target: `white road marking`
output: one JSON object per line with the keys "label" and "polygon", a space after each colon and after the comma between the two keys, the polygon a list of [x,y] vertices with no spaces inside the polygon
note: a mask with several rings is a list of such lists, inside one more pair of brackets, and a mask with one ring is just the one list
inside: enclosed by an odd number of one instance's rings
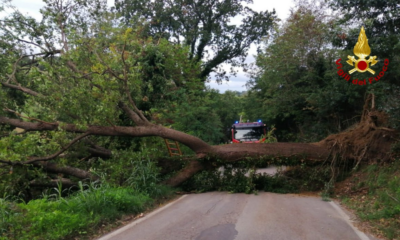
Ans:
{"label": "white road marking", "polygon": [[176,200],[154,211],[147,215],[142,218],[138,219],[123,227],[108,234],[104,236],[99,238],[98,240],[107,240],[111,239],[121,233],[130,228],[151,217],[152,216],[178,202],[187,196],[188,195],[184,195],[182,196]]}

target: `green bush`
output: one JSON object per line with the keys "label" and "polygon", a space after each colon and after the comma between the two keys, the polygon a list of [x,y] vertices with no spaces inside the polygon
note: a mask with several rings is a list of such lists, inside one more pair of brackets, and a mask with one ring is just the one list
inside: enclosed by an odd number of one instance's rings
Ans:
{"label": "green bush", "polygon": [[[278,169],[278,173],[272,176],[267,174],[255,173],[256,168],[263,168],[268,167],[269,163],[266,159],[247,159],[249,160],[236,162],[226,165],[222,168],[211,171],[207,170],[199,172],[186,182],[182,184],[182,188],[187,191],[195,191],[199,192],[210,191],[225,191],[234,192],[255,193],[260,190],[264,191],[280,193],[295,193],[301,191],[319,191],[325,187],[330,192],[331,188],[327,187],[331,181],[332,177],[332,172],[330,166],[316,166],[312,167],[305,164],[298,166],[292,166],[283,172]],[[286,160],[280,163],[290,165],[290,161]],[[279,159],[269,160],[279,162]]]}
{"label": "green bush", "polygon": [[29,224],[29,229],[26,235],[34,239],[59,239],[81,229],[90,223],[90,218],[86,214],[78,213],[73,210],[69,210],[64,201],[52,201],[44,198],[31,201],[29,203],[17,204],[23,210],[25,219],[25,224]]}
{"label": "green bush", "polygon": [[277,174],[273,176],[266,174],[256,174],[254,169],[246,164],[246,162],[241,162],[236,165],[226,165],[223,170],[203,171],[197,174],[182,185],[182,188],[187,191],[196,191],[200,192],[209,191],[226,191],[235,193],[239,192],[248,193],[257,193],[258,190],[281,193],[298,192],[300,189],[299,185],[304,181],[300,180],[296,180],[286,177],[281,174]]}
{"label": "green bush", "polygon": [[65,198],[60,197],[60,193],[53,195],[46,195],[41,199],[32,200],[27,203],[13,203],[0,199],[0,232],[3,239],[62,239],[68,236],[80,234],[86,234],[88,229],[97,226],[103,221],[115,219],[124,214],[138,213],[144,210],[152,201],[150,197],[136,191],[131,188],[113,187],[106,185],[92,184],[85,186],[80,183],[80,190],[69,197]]}
{"label": "green bush", "polygon": [[254,180],[254,182],[256,189],[261,190],[268,192],[283,193],[294,193],[298,192],[300,188],[295,183],[294,185],[293,180],[279,174],[280,175],[273,176],[266,174],[257,174]]}

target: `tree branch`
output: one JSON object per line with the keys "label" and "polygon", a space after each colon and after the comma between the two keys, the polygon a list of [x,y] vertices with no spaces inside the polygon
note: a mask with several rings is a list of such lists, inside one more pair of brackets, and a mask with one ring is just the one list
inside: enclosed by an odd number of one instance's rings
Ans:
{"label": "tree branch", "polygon": [[7,83],[1,83],[1,85],[3,85],[5,87],[21,91],[30,95],[34,96],[38,96],[39,94],[39,93],[32,90],[28,88],[24,87],[22,87],[19,83],[17,87],[17,85],[13,85],[6,82]]}
{"label": "tree branch", "polygon": [[18,64],[23,58],[25,56],[21,56],[14,64],[13,67],[13,71],[6,82],[7,83],[8,83],[12,80],[14,80],[14,82],[18,83],[15,77],[16,71],[17,73],[17,68]]}
{"label": "tree branch", "polygon": [[[128,70],[128,67],[125,61],[125,54],[126,42],[125,40],[124,45],[121,54],[121,58],[124,65],[124,85],[126,94],[128,98],[129,102],[134,109],[136,114],[140,117],[143,122],[148,122],[148,121],[144,116],[140,110],[138,109],[131,96],[128,85],[128,78],[127,74]],[[131,112],[130,114],[132,114]]]}
{"label": "tree branch", "polygon": [[53,159],[57,157],[64,152],[74,144],[80,140],[90,135],[90,133],[85,133],[73,139],[69,144],[65,146],[59,151],[51,155],[44,157],[30,157],[28,161],[23,162],[22,164],[31,164],[38,161],[47,161]]}
{"label": "tree branch", "polygon": [[[118,103],[118,105],[128,116],[131,120],[135,122],[135,124],[140,125],[145,125],[148,123],[147,118],[145,122],[144,119],[143,121],[144,115],[143,118],[139,116],[137,112],[132,110],[121,101],[121,102]],[[133,102],[131,104],[135,107],[136,107]],[[136,108],[135,110],[139,111],[140,113],[140,110]]]}
{"label": "tree branch", "polygon": [[169,179],[165,181],[164,180],[164,184],[174,187],[178,186],[179,185],[183,182],[185,181],[196,173],[204,169],[204,165],[199,162],[200,161],[195,160],[191,160],[187,166],[176,174],[176,175]]}
{"label": "tree branch", "polygon": [[24,116],[21,114],[13,110],[6,108],[4,110],[15,114],[16,115],[29,120],[37,121],[42,123],[51,124],[57,124],[55,123],[51,123],[40,120],[40,119],[28,117]]}
{"label": "tree branch", "polygon": [[0,116],[0,124],[8,124],[12,126],[21,128],[27,131],[52,131],[62,129],[68,132],[79,133],[90,133],[91,135],[104,136],[125,136],[138,137],[157,136],[181,142],[197,153],[201,153],[211,149],[210,145],[198,138],[176,130],[153,124],[149,123],[143,124],[135,127],[117,126],[101,126],[87,125],[85,129],[79,128],[73,124],[61,124],[57,122],[53,123],[38,122],[40,123],[26,122],[16,119]]}
{"label": "tree branch", "polygon": [[98,156],[104,158],[110,158],[112,155],[111,149],[110,151],[109,149],[96,145],[94,142],[87,138],[87,139],[83,140],[91,146],[88,148],[88,152],[92,155],[90,156]]}
{"label": "tree branch", "polygon": [[76,177],[80,179],[84,179],[97,180],[99,179],[99,177],[87,171],[78,168],[67,166],[60,166],[55,163],[49,162],[35,162],[31,164],[35,165],[33,166],[41,167],[46,170],[55,173],[61,173]]}
{"label": "tree branch", "polygon": [[11,161],[5,160],[1,160],[0,158],[0,163],[4,163],[4,164],[0,166],[0,168],[6,165],[12,165],[16,163]]}

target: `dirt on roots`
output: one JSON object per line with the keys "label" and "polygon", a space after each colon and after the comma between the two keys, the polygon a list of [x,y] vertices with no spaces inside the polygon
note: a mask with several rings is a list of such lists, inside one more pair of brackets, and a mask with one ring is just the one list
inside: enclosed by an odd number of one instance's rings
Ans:
{"label": "dirt on roots", "polygon": [[[366,100],[360,122],[352,128],[340,133],[331,135],[316,144],[327,147],[331,149],[331,156],[340,155],[341,159],[354,160],[358,166],[361,162],[368,163],[385,162],[391,159],[392,155],[391,150],[391,145],[398,140],[398,133],[396,130],[388,128],[388,115],[381,111],[376,110],[374,104],[374,95],[370,94]],[[371,107],[369,107],[369,103],[371,103]]]}

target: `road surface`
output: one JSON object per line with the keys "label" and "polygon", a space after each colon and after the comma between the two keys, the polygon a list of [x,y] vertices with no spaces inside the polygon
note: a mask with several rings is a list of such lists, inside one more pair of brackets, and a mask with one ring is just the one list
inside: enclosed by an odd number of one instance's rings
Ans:
{"label": "road surface", "polygon": [[351,223],[350,219],[336,203],[322,201],[320,197],[306,196],[291,194],[278,194],[261,192],[257,195],[251,194],[232,194],[221,192],[209,192],[209,193],[185,195],[174,202],[156,211],[141,219],[135,221],[122,228],[103,237],[99,240],[203,240],[314,240],[362,240],[375,239],[357,230]]}

